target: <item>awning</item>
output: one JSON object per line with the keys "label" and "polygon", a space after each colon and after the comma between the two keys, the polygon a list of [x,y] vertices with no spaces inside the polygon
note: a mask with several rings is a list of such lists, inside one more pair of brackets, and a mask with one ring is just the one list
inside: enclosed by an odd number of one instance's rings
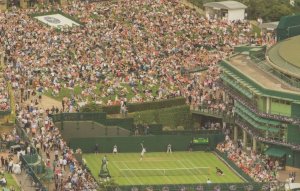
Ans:
{"label": "awning", "polygon": [[274,156],[272,157],[282,158],[286,153],[286,151],[282,149],[275,147],[271,147],[269,148],[265,151],[265,155]]}

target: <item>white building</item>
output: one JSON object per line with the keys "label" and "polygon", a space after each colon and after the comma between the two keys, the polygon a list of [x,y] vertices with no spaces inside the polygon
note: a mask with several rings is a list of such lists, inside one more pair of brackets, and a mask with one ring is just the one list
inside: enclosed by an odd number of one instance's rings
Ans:
{"label": "white building", "polygon": [[229,21],[240,20],[244,20],[245,18],[245,10],[247,7],[247,6],[239,2],[235,1],[223,1],[219,2],[214,2],[206,3],[204,4],[206,17],[209,18],[214,19],[219,18],[224,19]]}

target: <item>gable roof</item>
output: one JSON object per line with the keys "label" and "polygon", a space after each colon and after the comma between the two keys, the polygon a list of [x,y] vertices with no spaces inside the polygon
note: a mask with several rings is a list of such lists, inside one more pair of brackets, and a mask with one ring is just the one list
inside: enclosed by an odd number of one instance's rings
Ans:
{"label": "gable roof", "polygon": [[230,10],[237,9],[246,9],[247,7],[247,6],[239,2],[235,1],[222,1],[220,2],[212,2],[206,3],[205,2],[204,7],[208,7],[222,9],[226,9]]}

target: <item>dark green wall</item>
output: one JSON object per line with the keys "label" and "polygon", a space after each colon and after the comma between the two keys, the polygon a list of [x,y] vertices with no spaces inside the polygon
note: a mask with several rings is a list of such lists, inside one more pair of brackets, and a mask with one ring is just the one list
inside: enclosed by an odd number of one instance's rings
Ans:
{"label": "dark green wall", "polygon": [[300,118],[300,103],[298,102],[296,103],[292,103],[291,108],[291,113],[292,117],[296,118]]}
{"label": "dark green wall", "polygon": [[108,136],[128,136],[132,133],[130,131],[120,127],[121,126],[107,126],[96,122],[90,121],[64,121],[63,124],[63,128],[60,127],[62,127],[62,123],[61,122],[57,122],[56,121],[55,126],[61,129],[61,133],[64,139],[64,140],[69,141],[71,137],[72,138],[84,138]]}
{"label": "dark green wall", "polygon": [[293,156],[293,163],[294,165],[292,166],[299,168],[300,168],[300,151],[294,151]]}
{"label": "dark green wall", "polygon": [[290,143],[300,144],[300,136],[299,138],[300,132],[300,127],[296,125],[293,125],[289,124],[287,130],[288,130],[287,137],[287,141]]}
{"label": "dark green wall", "polygon": [[178,127],[179,126],[183,126],[186,130],[186,128],[190,128],[192,124],[191,118],[190,107],[187,105],[181,105],[183,106],[172,107],[160,109],[153,110],[149,110],[131,113],[128,114],[128,116],[133,118],[135,123],[159,124],[161,124],[164,126],[167,126],[174,129]]}
{"label": "dark green wall", "polygon": [[118,147],[119,152],[141,152],[141,143],[143,143],[148,152],[162,152],[166,151],[167,144],[172,144],[173,151],[186,151],[190,142],[194,137],[198,137],[209,138],[209,145],[207,146],[198,146],[194,149],[205,150],[209,146],[211,149],[215,148],[217,143],[224,141],[224,135],[219,134],[217,135],[168,135],[146,136],[137,136],[115,137],[109,137],[87,138],[71,138],[69,143],[71,148],[75,149],[80,148],[85,152],[93,152],[95,144],[99,144],[100,148],[100,152],[110,153],[115,143]]}

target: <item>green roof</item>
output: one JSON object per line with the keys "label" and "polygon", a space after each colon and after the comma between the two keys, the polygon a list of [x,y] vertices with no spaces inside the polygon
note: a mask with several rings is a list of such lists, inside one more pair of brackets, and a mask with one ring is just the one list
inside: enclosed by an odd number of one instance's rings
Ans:
{"label": "green roof", "polygon": [[247,108],[238,102],[235,102],[235,107],[239,108],[240,109],[245,113],[256,121],[258,122],[267,124],[276,126],[281,125],[281,122],[269,119],[262,118],[258,116],[251,111]]}
{"label": "green roof", "polygon": [[247,84],[252,87],[252,92],[258,92],[262,95],[270,97],[284,100],[288,100],[293,102],[296,101],[300,101],[300,94],[295,93],[276,90],[266,88],[260,84],[256,83],[254,80],[249,77],[244,75],[244,74],[229,63],[229,61],[223,60],[219,63],[219,66],[223,71],[225,73],[233,78],[238,81],[240,79],[241,79]]}
{"label": "green roof", "polygon": [[253,98],[253,96],[250,92],[246,90],[236,83],[237,82],[230,79],[227,76],[223,75],[222,75],[220,76],[222,80],[223,80],[229,84],[235,89],[237,90],[245,96],[251,99]]}
{"label": "green roof", "polygon": [[271,147],[267,149],[264,153],[264,154],[275,157],[280,158],[282,158],[286,153],[286,151],[277,147]]}

